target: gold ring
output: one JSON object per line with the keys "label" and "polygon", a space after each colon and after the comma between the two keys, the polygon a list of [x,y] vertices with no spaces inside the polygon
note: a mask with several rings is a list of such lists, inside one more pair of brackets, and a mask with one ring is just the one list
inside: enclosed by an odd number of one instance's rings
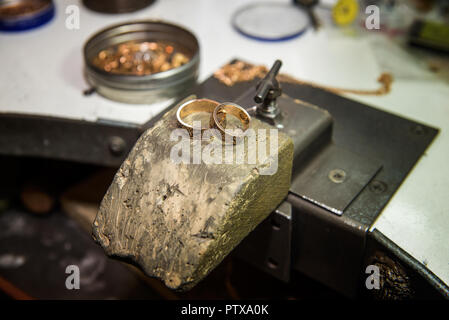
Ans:
{"label": "gold ring", "polygon": [[[206,112],[212,114],[219,103],[215,101],[208,99],[194,99],[189,101],[188,101],[181,105],[178,109],[176,114],[177,120],[180,125],[188,130],[191,135],[193,132],[193,126],[189,124],[184,121],[186,117],[192,114],[202,112]],[[210,128],[208,127],[203,127],[202,123],[201,132]]]}
{"label": "gold ring", "polygon": [[[214,109],[210,122],[210,127],[215,127],[219,129],[223,135],[223,139],[224,141],[226,136],[232,137],[234,143],[236,142],[236,138],[242,137],[250,125],[251,118],[247,111],[243,108],[235,103],[230,102],[226,102],[219,105]],[[244,129],[241,129],[241,133],[235,133],[234,130],[231,134],[231,130],[226,128],[227,124],[227,114],[235,116],[238,120],[239,119]]]}

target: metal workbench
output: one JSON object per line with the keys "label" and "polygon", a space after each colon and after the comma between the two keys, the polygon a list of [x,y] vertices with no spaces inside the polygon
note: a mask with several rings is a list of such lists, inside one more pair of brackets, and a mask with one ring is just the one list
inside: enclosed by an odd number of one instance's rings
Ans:
{"label": "metal workbench", "polygon": [[[232,13],[240,6],[254,1],[220,1],[194,0],[186,2],[172,0],[158,1],[153,5],[139,12],[115,16],[98,14],[85,9],[79,1],[63,0],[56,3],[57,10],[55,19],[47,25],[35,30],[18,34],[0,34],[1,88],[0,111],[3,115],[12,114],[56,117],[76,121],[86,121],[94,126],[96,122],[107,126],[125,122],[132,127],[139,127],[175,101],[168,101],[155,105],[128,105],[109,101],[98,95],[83,96],[82,91],[88,87],[83,77],[82,47],[86,39],[100,28],[119,22],[145,18],[162,19],[180,24],[193,31],[200,41],[201,51],[200,81],[204,80],[216,69],[234,57],[239,57],[255,63],[270,65],[276,57],[283,61],[283,71],[297,78],[331,86],[364,89],[377,88],[376,79],[383,70],[372,50],[374,41],[383,41],[377,36],[345,36],[334,31],[325,29],[317,33],[310,31],[291,41],[276,43],[259,42],[245,38],[233,30],[230,21]],[[374,223],[370,224],[370,229],[379,231],[447,284],[449,280],[449,260],[448,239],[449,213],[445,205],[449,188],[449,167],[445,165],[449,152],[449,84],[426,70],[416,67],[414,60],[406,55],[396,56],[393,51],[390,58],[397,64],[396,69],[413,69],[413,77],[401,76],[396,78],[391,92],[384,96],[367,96],[347,95],[352,99],[375,107],[440,129],[439,134]],[[65,7],[74,3],[80,7],[80,30],[70,30],[65,27]]]}

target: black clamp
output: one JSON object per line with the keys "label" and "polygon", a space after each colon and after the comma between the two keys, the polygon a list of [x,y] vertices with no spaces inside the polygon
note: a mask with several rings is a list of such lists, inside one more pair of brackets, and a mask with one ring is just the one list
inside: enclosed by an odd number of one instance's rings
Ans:
{"label": "black clamp", "polygon": [[256,88],[256,94],[254,100],[258,105],[256,111],[257,115],[261,116],[265,118],[273,119],[277,117],[280,113],[280,109],[278,108],[276,99],[282,94],[282,90],[279,83],[276,78],[282,64],[281,60],[276,60],[270,70],[262,80],[258,84]]}

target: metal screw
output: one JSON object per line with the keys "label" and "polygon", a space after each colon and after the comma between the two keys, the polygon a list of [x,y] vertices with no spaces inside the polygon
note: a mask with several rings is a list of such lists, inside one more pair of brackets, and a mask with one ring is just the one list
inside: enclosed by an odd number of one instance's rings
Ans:
{"label": "metal screw", "polygon": [[346,178],[346,173],[344,170],[340,169],[334,169],[330,171],[328,176],[331,181],[338,184],[341,183],[343,183]]}
{"label": "metal screw", "polygon": [[413,125],[411,128],[412,133],[416,135],[422,135],[426,134],[426,128],[422,126],[417,124],[418,125]]}
{"label": "metal screw", "polygon": [[279,222],[275,220],[277,219],[273,218],[272,217],[271,222],[272,228],[275,230],[280,230],[281,227]]}
{"label": "metal screw", "polygon": [[109,148],[112,154],[117,156],[122,155],[126,148],[126,143],[123,138],[116,136],[114,136],[109,139]]}
{"label": "metal screw", "polygon": [[272,258],[270,258],[272,257],[268,258],[267,262],[267,266],[271,269],[277,269],[278,267],[278,262]]}
{"label": "metal screw", "polygon": [[386,183],[383,182],[378,180],[374,180],[370,183],[369,187],[369,190],[374,193],[379,194],[384,192],[385,190],[386,192],[387,187]]}

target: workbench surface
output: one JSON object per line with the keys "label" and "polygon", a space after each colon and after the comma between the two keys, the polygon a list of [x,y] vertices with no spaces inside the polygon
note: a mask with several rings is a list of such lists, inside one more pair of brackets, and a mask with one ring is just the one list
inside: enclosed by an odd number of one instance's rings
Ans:
{"label": "workbench surface", "polygon": [[[141,124],[148,120],[173,102],[168,101],[154,105],[130,105],[109,101],[98,95],[83,96],[82,91],[89,88],[83,76],[82,48],[89,36],[106,26],[136,19],[160,19],[179,24],[193,31],[200,41],[201,51],[200,81],[204,80],[215,70],[235,56],[256,64],[271,65],[275,59],[281,59],[284,63],[281,71],[300,79],[336,87],[363,89],[377,89],[376,79],[385,68],[385,64],[379,64],[379,48],[390,46],[381,36],[372,35],[366,36],[348,35],[328,28],[316,33],[310,30],[298,38],[284,42],[260,42],[246,38],[236,32],[231,25],[231,15],[240,7],[255,0],[236,0],[220,1],[200,0],[180,1],[170,0],[156,1],[152,6],[132,14],[112,15],[100,14],[87,10],[80,1],[62,0],[56,1],[56,18],[48,24],[35,30],[21,33],[0,33],[1,88],[0,112],[34,114],[92,121],[103,119]],[[371,228],[377,229],[431,270],[445,283],[449,283],[449,253],[448,242],[449,211],[445,205],[449,188],[449,166],[445,165],[449,154],[449,87],[448,83],[415,64],[413,58],[398,50],[391,50],[383,53],[383,61],[389,61],[395,77],[391,93],[384,96],[364,96],[352,95],[348,97],[389,112],[439,128],[441,132]],[[65,27],[66,9],[71,3],[80,7],[80,30],[70,30]]]}

